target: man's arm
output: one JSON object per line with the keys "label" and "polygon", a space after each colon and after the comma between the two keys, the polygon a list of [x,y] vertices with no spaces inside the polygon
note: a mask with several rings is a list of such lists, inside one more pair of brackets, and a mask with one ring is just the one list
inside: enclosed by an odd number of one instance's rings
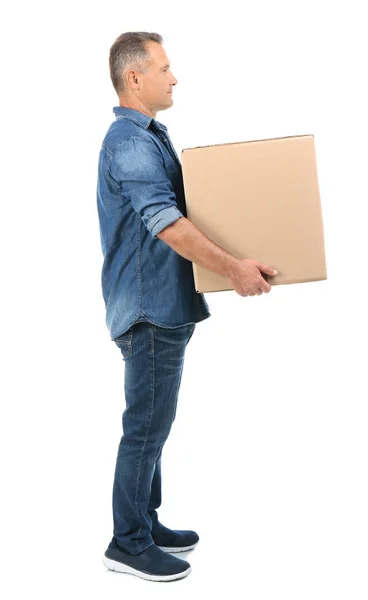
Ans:
{"label": "man's arm", "polygon": [[116,182],[125,198],[130,201],[133,208],[140,216],[144,225],[154,238],[158,237],[158,233],[176,220],[183,216],[176,203],[176,197],[171,180],[167,176],[163,157],[158,148],[153,141],[135,135],[121,143],[111,159],[109,170],[112,179]]}
{"label": "man's arm", "polygon": [[182,256],[187,259],[224,276],[231,277],[239,263],[238,259],[213,242],[205,235],[189,220],[183,215],[172,224],[164,228],[157,236]]}

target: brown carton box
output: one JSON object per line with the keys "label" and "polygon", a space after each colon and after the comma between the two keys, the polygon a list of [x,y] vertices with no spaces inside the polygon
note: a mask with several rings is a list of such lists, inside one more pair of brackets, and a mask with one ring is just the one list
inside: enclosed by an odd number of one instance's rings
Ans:
{"label": "brown carton box", "polygon": [[[264,276],[271,285],[297,283],[327,279],[322,215],[313,134],[215,145],[183,149],[181,159],[188,219],[194,223],[208,238],[238,258],[251,258],[256,259],[277,269],[279,274],[271,277]],[[193,262],[195,286],[198,292],[220,291],[234,289],[227,278]]]}

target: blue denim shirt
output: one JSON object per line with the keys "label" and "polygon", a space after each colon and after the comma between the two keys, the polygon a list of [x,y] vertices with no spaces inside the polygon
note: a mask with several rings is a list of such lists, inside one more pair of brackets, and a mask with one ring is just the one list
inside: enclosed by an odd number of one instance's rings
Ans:
{"label": "blue denim shirt", "polygon": [[174,328],[186,324],[199,322],[211,316],[208,305],[203,294],[195,291],[192,262],[183,257],[157,236],[160,231],[183,216],[187,217],[181,163],[171,142],[165,125],[137,110],[116,105],[113,109],[115,116],[102,142],[98,163],[97,204],[102,252],[104,258],[101,277],[102,291],[106,309],[106,322],[112,340],[125,332],[136,322],[147,321],[164,328]]}

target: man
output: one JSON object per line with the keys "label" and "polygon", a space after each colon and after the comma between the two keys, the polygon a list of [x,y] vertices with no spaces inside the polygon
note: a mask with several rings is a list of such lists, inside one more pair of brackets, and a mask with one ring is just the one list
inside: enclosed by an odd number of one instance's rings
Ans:
{"label": "man", "polygon": [[259,295],[272,289],[261,273],[274,274],[273,269],[253,259],[237,259],[211,241],[187,219],[181,164],[169,137],[167,127],[155,119],[157,112],[173,106],[173,87],[178,83],[173,74],[159,34],[144,32],[127,32],[118,37],[110,49],[110,76],[120,103],[113,108],[115,119],[105,136],[99,153],[97,199],[101,244],[103,253],[102,286],[106,310],[106,322],[112,339],[120,349],[125,365],[125,392],[126,408],[122,417],[124,433],[119,444],[113,488],[113,509],[114,533],[102,561],[109,569],[132,574],[151,580],[171,580],[184,577],[192,571],[189,563],[170,554],[193,549],[199,541],[198,533],[190,530],[172,530],[159,522],[157,510],[161,504],[161,454],[175,417],[186,347],[197,323],[211,316],[205,297],[195,290],[192,266],[193,261],[226,276],[241,296]]}

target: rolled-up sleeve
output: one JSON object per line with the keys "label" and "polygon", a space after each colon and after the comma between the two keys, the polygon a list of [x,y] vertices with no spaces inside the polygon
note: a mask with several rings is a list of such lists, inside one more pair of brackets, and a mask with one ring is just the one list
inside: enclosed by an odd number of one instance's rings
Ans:
{"label": "rolled-up sleeve", "polygon": [[134,209],[140,216],[144,224],[154,239],[166,227],[184,215],[177,207],[175,191],[166,171],[163,157],[158,148],[153,141],[135,136],[123,142],[112,156],[110,164],[110,174],[120,187],[123,195],[128,198]]}

